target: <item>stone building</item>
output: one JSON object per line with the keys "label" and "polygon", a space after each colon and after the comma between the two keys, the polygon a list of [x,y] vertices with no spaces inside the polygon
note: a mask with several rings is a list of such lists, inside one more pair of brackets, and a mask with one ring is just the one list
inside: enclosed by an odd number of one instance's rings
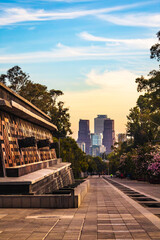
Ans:
{"label": "stone building", "polygon": [[91,144],[90,133],[89,124],[89,120],[84,120],[80,119],[79,124],[78,138],[77,142],[78,144],[85,143],[85,150],[86,154],[89,154],[89,149]]}
{"label": "stone building", "polygon": [[113,146],[115,142],[115,135],[114,124],[114,120],[112,120],[108,118],[109,119],[104,120],[104,124],[103,139],[103,144],[106,148],[106,152],[107,154],[111,152],[112,151],[111,146]]}
{"label": "stone building", "polygon": [[[70,167],[70,163],[64,163],[56,157],[55,147],[55,143],[53,143],[53,136],[55,131],[57,131],[57,127],[50,122],[50,117],[28,101],[20,96],[4,85],[0,82],[0,178],[0,191],[7,191],[6,185],[11,192],[10,186],[12,181],[12,189],[14,192],[14,182],[15,184],[15,189],[20,192],[39,193],[50,192],[65,185],[70,184],[74,182],[72,171]],[[28,183],[26,179],[30,179]]]}
{"label": "stone building", "polygon": [[104,120],[108,119],[107,118],[107,115],[97,115],[96,119],[95,117],[94,120],[94,133],[97,134],[103,134],[104,128]]}

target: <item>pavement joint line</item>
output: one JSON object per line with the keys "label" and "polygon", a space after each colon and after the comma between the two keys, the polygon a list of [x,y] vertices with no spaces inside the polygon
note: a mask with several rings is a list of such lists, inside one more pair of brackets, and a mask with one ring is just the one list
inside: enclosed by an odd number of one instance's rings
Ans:
{"label": "pavement joint line", "polygon": [[9,214],[0,214],[0,219],[8,215]]}
{"label": "pavement joint line", "polygon": [[98,230],[99,233],[130,233],[128,232],[135,233],[145,233],[145,231],[141,229],[135,229],[133,230]]}
{"label": "pavement joint line", "polygon": [[83,218],[83,219],[80,230],[79,235],[77,240],[80,240],[81,238],[82,231],[84,226],[85,218]]}
{"label": "pavement joint line", "polygon": [[117,188],[114,186],[109,182],[107,180],[103,179],[106,182],[107,181],[108,184],[114,189],[124,198],[135,208],[141,213],[142,213],[142,215],[152,222],[159,230],[160,228],[160,219],[156,216],[153,214],[148,210],[138,203],[129,197]]}
{"label": "pavement joint line", "polygon": [[46,238],[55,226],[56,226],[60,219],[58,219],[55,223],[49,230],[42,239],[43,240],[47,239]]}
{"label": "pavement joint line", "polygon": [[128,185],[123,184],[125,183],[120,183],[112,179],[111,181],[114,181],[112,182],[117,183],[132,190],[138,192],[140,194],[146,195],[145,196],[153,199],[160,202],[160,198],[157,198],[146,193],[138,190]]}
{"label": "pavement joint line", "polygon": [[26,219],[44,219],[57,218],[62,219],[69,218],[73,218],[73,215],[66,215],[68,216],[61,215],[63,216],[59,215],[34,215],[30,216],[27,216]]}
{"label": "pavement joint line", "polygon": [[[98,218],[98,220],[124,220],[121,218],[113,218],[106,217],[102,218]],[[128,218],[125,218],[125,220],[133,220],[133,217],[132,219]]]}
{"label": "pavement joint line", "polygon": [[125,223],[127,224],[123,223],[105,223],[107,224],[103,223],[99,223],[96,225],[105,226],[121,226],[132,225],[136,226],[140,224],[135,223],[137,224],[131,223],[129,224]]}

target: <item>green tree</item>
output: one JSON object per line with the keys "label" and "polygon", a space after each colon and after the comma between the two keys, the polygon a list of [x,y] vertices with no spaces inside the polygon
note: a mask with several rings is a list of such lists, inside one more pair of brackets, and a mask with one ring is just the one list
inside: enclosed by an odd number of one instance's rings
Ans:
{"label": "green tree", "polygon": [[29,80],[30,76],[24,72],[22,70],[19,66],[14,66],[14,67],[8,70],[7,73],[8,74],[4,74],[0,75],[0,81],[5,84],[8,83],[9,83],[9,87],[17,93],[20,93],[20,91],[23,85],[24,86],[25,86],[31,81]]}
{"label": "green tree", "polygon": [[38,107],[40,109],[47,114],[49,114],[50,113],[50,109],[54,106],[54,102],[52,98],[52,96],[45,85],[38,84],[36,83],[30,82],[26,85],[22,86],[19,92],[20,95],[29,101],[34,105]]}
{"label": "green tree", "polygon": [[[160,58],[160,44],[158,43],[154,45],[153,45],[150,50],[151,54],[151,58],[156,58],[159,62]],[[157,34],[158,39],[160,40],[160,30]]]}
{"label": "green tree", "polygon": [[0,82],[6,85],[6,75],[5,74],[1,74],[0,77]]}
{"label": "green tree", "polygon": [[56,125],[58,129],[57,133],[55,133],[55,136],[60,137],[65,136],[68,134],[72,134],[71,128],[70,117],[68,110],[70,110],[68,108],[64,107],[64,102],[60,101],[57,101],[57,98],[62,95],[63,95],[63,91],[53,89],[49,90],[48,91],[47,86],[36,83],[34,83],[29,79],[29,75],[22,71],[22,69],[18,66],[14,66],[14,67],[8,70],[6,74],[4,74],[0,75],[0,82],[4,83],[5,84],[17,93],[29,101],[40,109],[51,117],[51,119],[52,123]]}
{"label": "green tree", "polygon": [[120,170],[120,161],[121,155],[123,155],[125,153],[130,152],[131,148],[131,147],[127,141],[123,142],[122,142],[118,144],[119,143],[115,143],[113,147],[113,151],[109,154],[108,154],[107,158],[109,161],[109,167],[110,171],[112,174],[116,174],[116,172]]}
{"label": "green tree", "polygon": [[[137,144],[143,145],[148,142],[150,142],[154,140],[158,140],[160,137],[159,129],[160,123],[160,71],[152,70],[148,75],[149,78],[147,79],[142,76],[141,77],[136,79],[136,83],[138,84],[137,89],[138,92],[144,92],[144,94],[139,96],[136,107],[132,108],[128,117],[127,128],[128,135],[134,138],[134,146],[139,145]],[[151,47],[151,58],[155,58],[160,61],[160,45],[158,42],[157,44]],[[160,32],[158,32],[157,34],[159,41],[160,39]]]}
{"label": "green tree", "polygon": [[96,163],[90,155],[87,155],[88,170],[89,173],[94,174],[92,173],[97,172],[97,164]]}
{"label": "green tree", "polygon": [[101,157],[97,156],[98,157],[93,157],[93,159],[95,162],[97,166],[97,173],[102,174],[105,170],[106,172],[107,166],[108,165],[104,162],[103,162]]}
{"label": "green tree", "polygon": [[60,155],[63,160],[63,161],[67,162],[71,162],[71,166],[73,170],[74,176],[79,179],[81,171],[82,172],[86,172],[88,168],[88,165],[86,155],[78,146],[76,142],[73,138],[69,137],[65,138],[61,138],[60,141]]}
{"label": "green tree", "polygon": [[146,111],[142,111],[139,107],[138,105],[130,110],[130,114],[127,116],[128,120],[127,125],[127,131],[129,136],[133,137],[134,141],[134,146],[141,145],[142,145],[153,140],[153,138],[156,126],[155,126],[151,128],[151,124],[152,125],[149,117],[150,111],[147,109],[144,110]]}
{"label": "green tree", "polygon": [[68,134],[72,134],[70,119],[70,116],[68,112],[68,108],[65,108],[64,106],[64,102],[61,101],[59,102],[51,108],[49,114],[52,120],[52,123],[56,125],[58,129],[58,130],[55,134],[55,136],[60,137],[64,137]]}

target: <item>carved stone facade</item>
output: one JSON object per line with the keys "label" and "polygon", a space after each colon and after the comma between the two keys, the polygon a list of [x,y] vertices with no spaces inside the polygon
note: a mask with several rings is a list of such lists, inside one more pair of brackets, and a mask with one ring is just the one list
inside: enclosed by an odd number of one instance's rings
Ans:
{"label": "carved stone facade", "polygon": [[5,112],[0,112],[0,136],[1,148],[2,156],[5,162],[5,167],[11,167],[38,162],[41,161],[56,158],[55,150],[53,149],[50,150],[49,147],[46,147],[38,149],[37,146],[29,147],[20,149],[18,143],[18,139],[23,139],[27,137],[34,137],[37,141],[41,139],[49,139],[51,143],[52,141],[52,135],[49,130],[43,128],[32,123],[28,122],[13,115]]}
{"label": "carved stone facade", "polygon": [[[0,176],[17,176],[32,172],[46,166],[43,164],[41,165],[36,163],[47,160],[54,159],[56,158],[55,149],[51,149],[49,143],[53,142],[52,132],[56,130],[56,126],[55,126],[50,122],[50,118],[44,113],[29,102],[25,99],[15,93],[0,82]],[[20,147],[20,141],[22,138],[24,142],[22,147]],[[38,142],[44,140],[47,144],[38,144]],[[25,141],[29,143],[29,145],[24,146]],[[32,142],[36,144],[31,144]],[[15,174],[12,172],[15,171]]]}
{"label": "carved stone facade", "polygon": [[52,124],[49,117],[39,109],[1,83],[0,84],[0,194],[39,194],[50,193],[55,190],[73,183],[74,179],[71,167],[70,168],[71,163],[62,162],[61,159],[57,159],[55,149],[55,143],[53,143],[53,139],[54,131],[57,130],[56,126]]}

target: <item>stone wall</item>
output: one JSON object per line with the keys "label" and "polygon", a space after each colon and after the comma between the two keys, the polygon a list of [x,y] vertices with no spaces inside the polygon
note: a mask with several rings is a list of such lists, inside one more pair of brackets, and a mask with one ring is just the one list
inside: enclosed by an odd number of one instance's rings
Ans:
{"label": "stone wall", "polygon": [[83,183],[78,186],[75,190],[72,190],[70,194],[64,194],[66,195],[60,194],[55,195],[57,194],[33,195],[0,195],[0,208],[78,208],[82,202],[89,189],[90,185],[89,179]]}
{"label": "stone wall", "polygon": [[35,106],[22,97],[17,94],[0,82],[0,178],[0,194],[27,194],[31,195],[40,194],[51,193],[55,190],[74,183],[74,179],[71,167],[70,168],[71,163],[65,163],[61,162],[61,159],[57,159],[55,149],[57,144],[53,142],[53,135],[57,128],[50,120],[52,119]]}
{"label": "stone wall", "polygon": [[29,122],[19,118],[11,114],[6,113],[1,111],[0,114],[0,140],[1,146],[0,150],[1,154],[1,158],[3,158],[5,162],[5,167],[10,167],[19,166],[21,165],[33,163],[45,160],[52,159],[56,158],[55,150],[53,149],[50,150],[49,147],[46,147],[39,149],[36,147],[31,147],[19,149],[18,140],[27,137],[35,137],[36,140],[45,139],[49,139],[52,143],[52,135],[50,131],[46,129]]}
{"label": "stone wall", "polygon": [[45,147],[42,152],[42,148],[41,150],[41,155],[40,152],[36,147],[21,148],[21,154],[20,152],[17,139],[21,139],[26,137],[30,137],[34,136],[36,140],[45,139],[49,139],[52,143],[52,134],[48,130],[33,124],[33,123],[28,122],[15,116],[4,112],[0,112],[0,134],[1,148],[2,154],[5,160],[5,166],[8,167],[16,166],[25,164],[29,163],[33,163],[37,161],[44,160],[52,159],[56,157],[55,155],[55,151],[53,150],[49,151],[49,147]]}
{"label": "stone wall", "polygon": [[70,185],[74,183],[74,178],[72,170],[70,167],[71,166],[67,166],[62,169],[61,169],[56,173],[52,174],[41,180],[30,186],[30,193],[37,194],[51,193],[55,190],[57,190],[66,186]]}

